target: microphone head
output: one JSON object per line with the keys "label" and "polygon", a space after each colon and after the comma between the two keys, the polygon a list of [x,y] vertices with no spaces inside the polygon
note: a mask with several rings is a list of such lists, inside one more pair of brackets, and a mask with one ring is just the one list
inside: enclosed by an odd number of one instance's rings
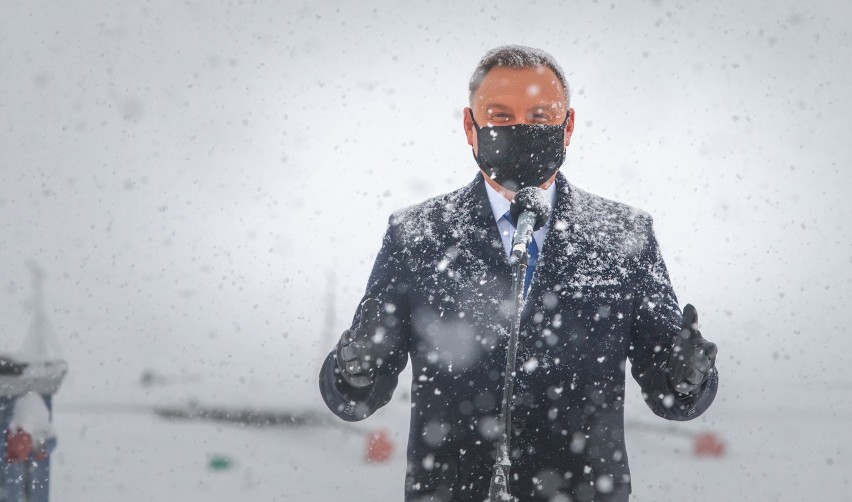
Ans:
{"label": "microphone head", "polygon": [[522,212],[532,212],[536,218],[535,224],[533,230],[535,231],[541,228],[549,218],[551,207],[545,191],[538,187],[531,186],[520,189],[516,194],[510,205],[510,215],[513,225],[517,226],[518,218]]}

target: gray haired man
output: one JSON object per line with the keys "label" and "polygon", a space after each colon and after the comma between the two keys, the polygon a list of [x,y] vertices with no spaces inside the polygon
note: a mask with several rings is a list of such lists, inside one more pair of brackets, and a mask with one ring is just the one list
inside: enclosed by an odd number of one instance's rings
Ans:
{"label": "gray haired man", "polygon": [[405,500],[487,500],[497,452],[509,329],[512,319],[512,269],[509,256],[515,226],[506,213],[517,190],[533,186],[543,189],[551,206],[550,219],[534,233],[529,245],[530,264],[525,278],[511,409],[509,492],[519,500],[626,501],[632,488],[624,437],[625,362],[628,358],[646,403],[655,414],[669,420],[691,420],[708,409],[717,392],[716,348],[696,330],[697,314],[690,304],[681,313],[656,239],[650,214],[574,187],[560,171],[577,121],[564,71],[547,52],[522,46],[501,46],[485,54],[470,80],[470,106],[464,108],[464,131],[478,169],[469,185],[393,213],[365,291],[351,324],[326,359],[320,374],[321,393],[330,410],[346,421],[363,420],[390,400],[402,369],[412,361],[411,410]]}

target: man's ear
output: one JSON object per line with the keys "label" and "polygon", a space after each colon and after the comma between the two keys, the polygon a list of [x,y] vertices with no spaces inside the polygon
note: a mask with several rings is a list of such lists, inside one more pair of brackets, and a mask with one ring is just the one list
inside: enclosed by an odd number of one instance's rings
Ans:
{"label": "man's ear", "polygon": [[463,108],[463,125],[468,144],[474,148],[474,151],[476,151],[476,139],[475,134],[476,134],[471,117],[472,110],[468,107]]}
{"label": "man's ear", "polygon": [[569,114],[569,119],[566,125],[565,134],[565,145],[566,149],[569,146],[572,134],[573,134],[575,121],[575,111],[573,108],[569,108],[568,112]]}

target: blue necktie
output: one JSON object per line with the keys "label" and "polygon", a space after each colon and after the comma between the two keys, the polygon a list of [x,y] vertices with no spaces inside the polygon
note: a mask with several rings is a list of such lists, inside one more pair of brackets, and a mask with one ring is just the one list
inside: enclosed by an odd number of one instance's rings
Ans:
{"label": "blue necktie", "polygon": [[[524,297],[526,298],[529,286],[531,282],[535,268],[536,268],[539,251],[538,246],[534,238],[533,238],[528,248],[529,260],[524,283]],[[510,213],[508,211],[502,216],[515,228],[514,224],[512,224]]]}

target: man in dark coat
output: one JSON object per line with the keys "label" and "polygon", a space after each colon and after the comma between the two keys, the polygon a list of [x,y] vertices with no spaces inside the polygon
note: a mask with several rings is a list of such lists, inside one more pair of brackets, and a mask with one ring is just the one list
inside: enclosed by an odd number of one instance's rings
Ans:
{"label": "man in dark coat", "polygon": [[716,347],[695,330],[696,314],[690,305],[681,313],[647,212],[579,190],[558,172],[575,123],[563,71],[548,53],[527,47],[503,46],[486,54],[471,80],[471,108],[465,108],[465,129],[481,171],[467,186],[392,214],[362,301],[352,323],[323,364],[320,375],[321,393],[330,410],[346,421],[363,420],[389,401],[409,358],[412,366],[410,430],[405,500],[486,500],[495,457],[512,309],[512,269],[508,255],[513,223],[500,217],[516,190],[533,185],[546,190],[553,206],[549,220],[530,243],[531,262],[522,309],[512,405],[510,492],[520,500],[627,501],[631,481],[624,441],[623,418],[626,358],[652,412],[668,420],[689,420],[702,414],[714,399],[719,381],[715,367]]}

